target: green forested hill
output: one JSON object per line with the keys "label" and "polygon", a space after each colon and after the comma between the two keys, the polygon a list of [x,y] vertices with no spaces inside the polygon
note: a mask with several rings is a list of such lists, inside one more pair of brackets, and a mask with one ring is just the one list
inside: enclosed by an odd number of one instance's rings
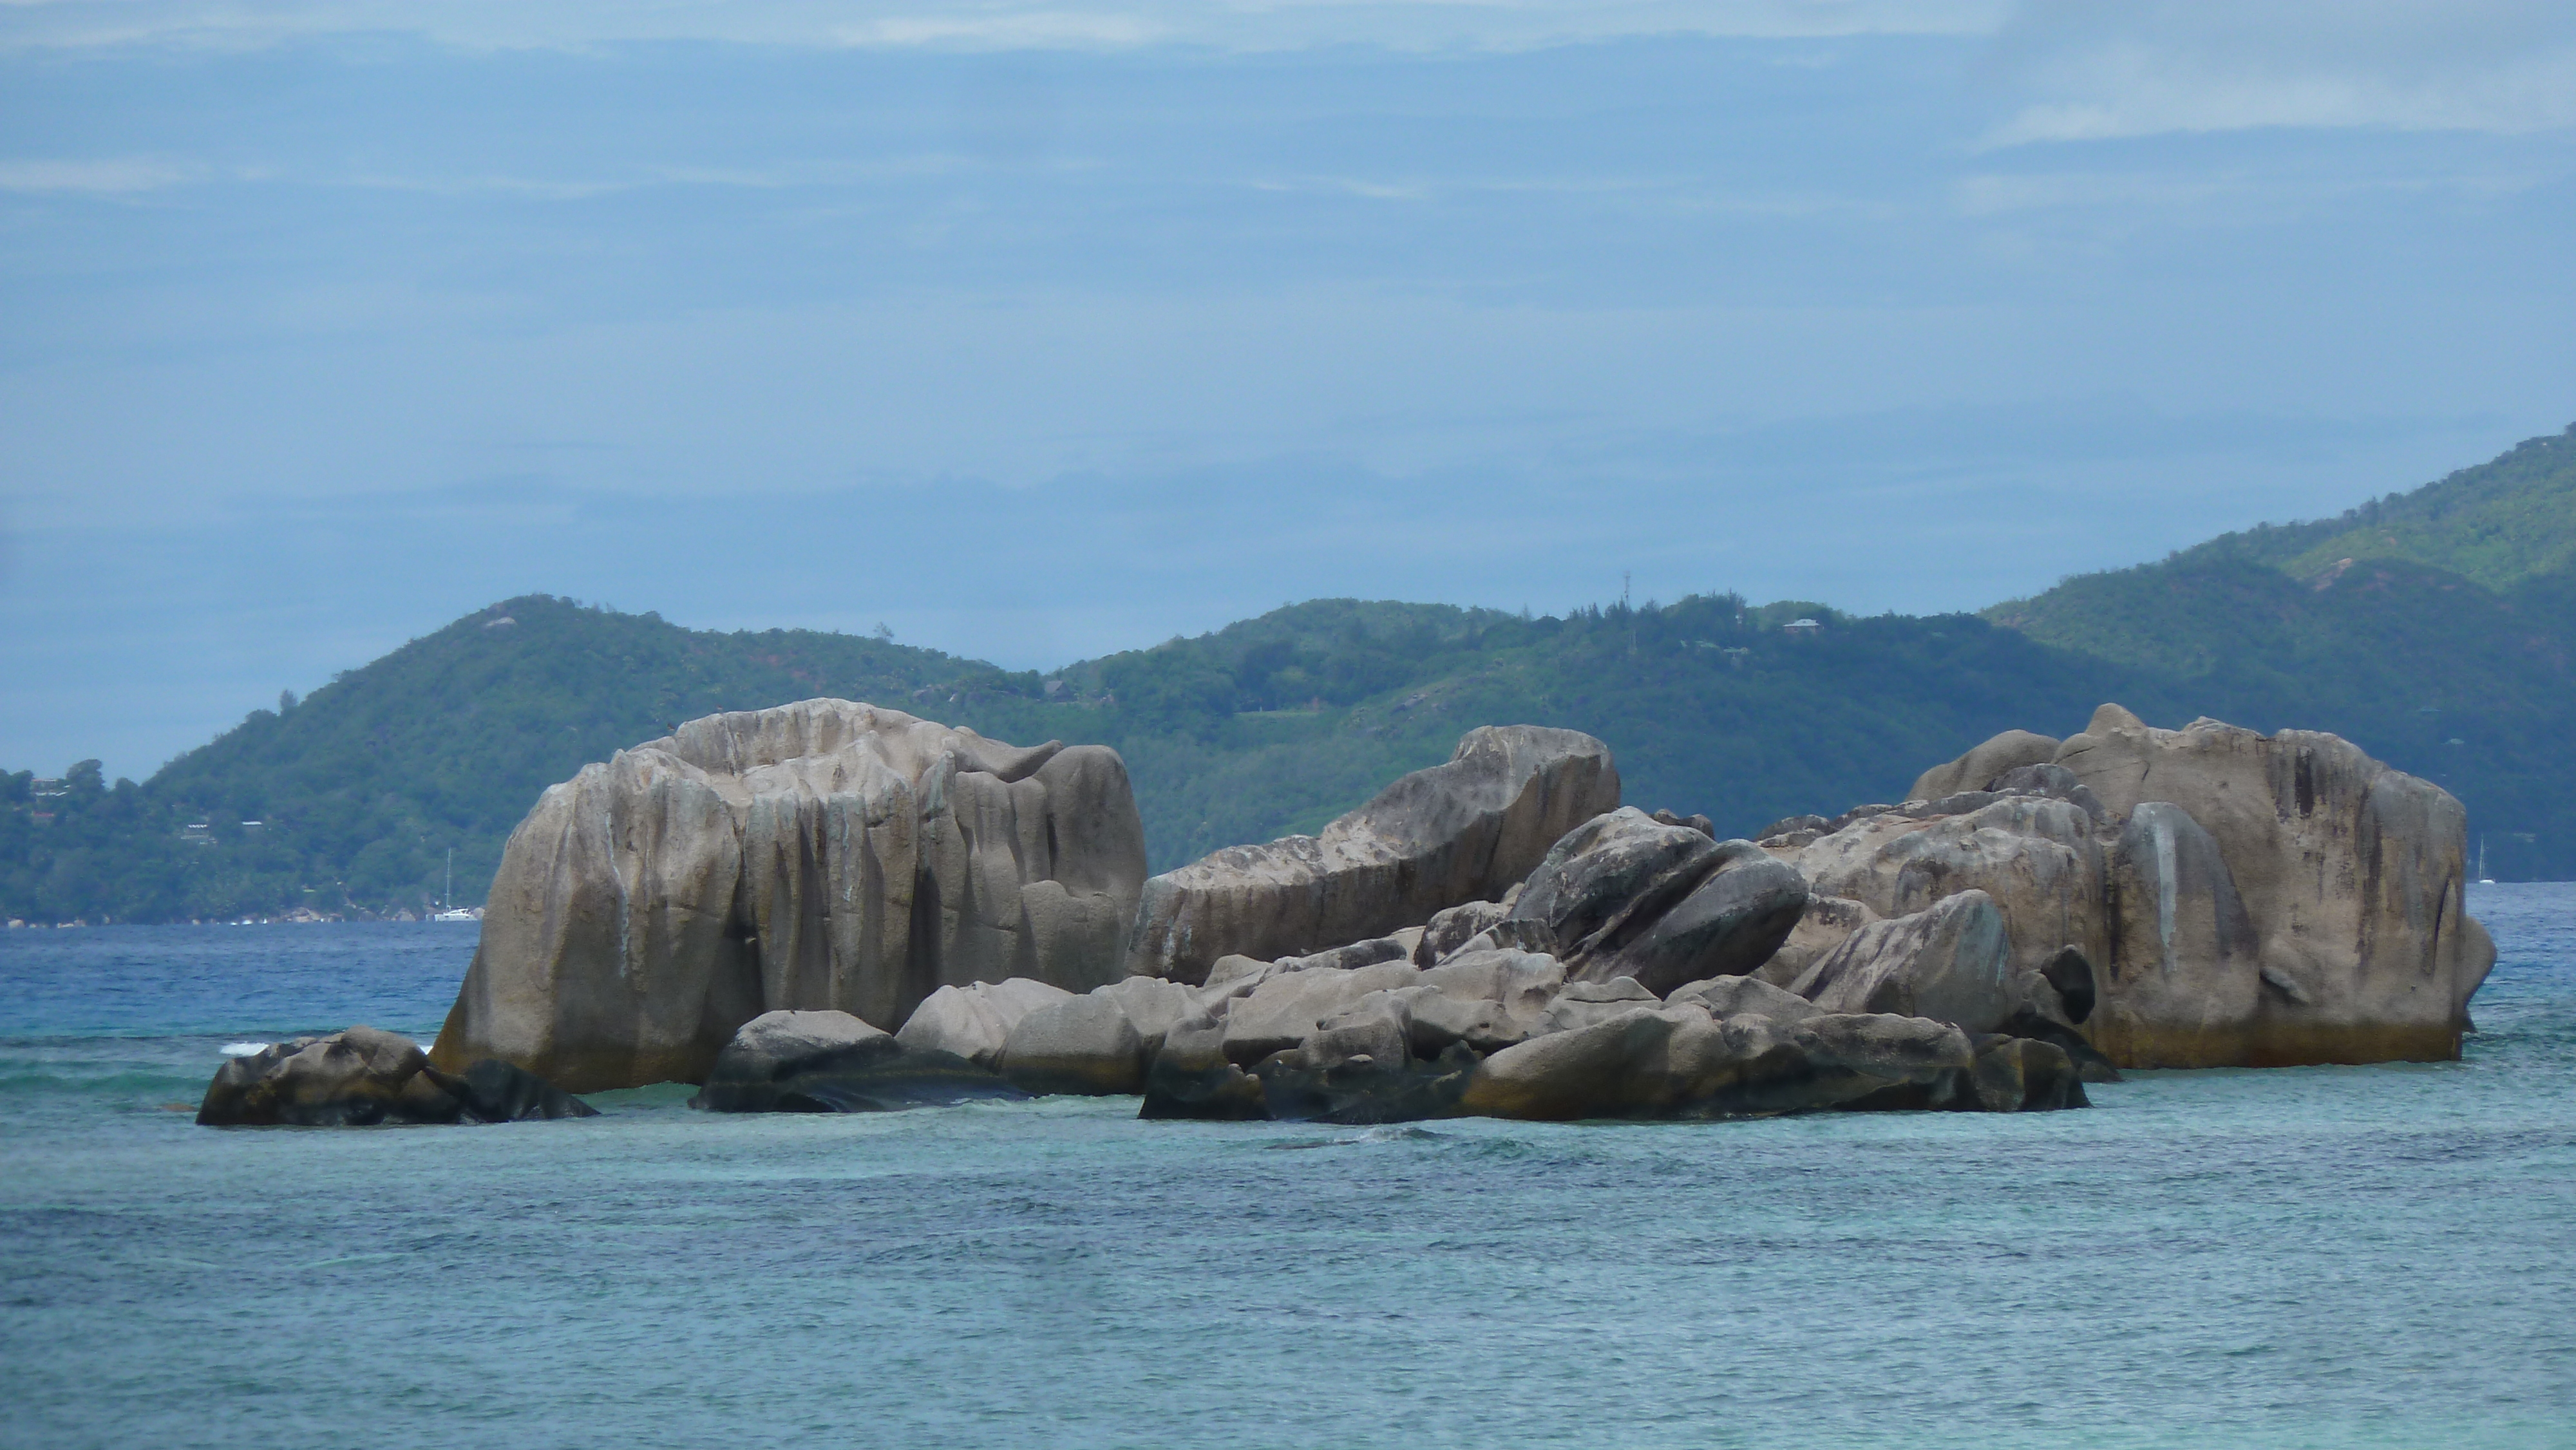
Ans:
{"label": "green forested hill", "polygon": [[2332,519],[2266,527],[2221,536],[2176,556],[2177,564],[2239,559],[2270,566],[2303,581],[2316,581],[2345,561],[2401,560],[2440,569],[2492,590],[2504,591],[2537,577],[2564,573],[2576,564],[2576,423],[2560,434],[2530,439],[2489,462],[2463,469],[2414,491],[2373,500]]}
{"label": "green forested hill", "polygon": [[[1730,596],[1532,618],[1436,605],[1328,600],[1287,607],[1208,635],[1076,664],[1047,679],[882,640],[806,631],[710,633],[543,597],[517,598],[447,626],[182,756],[141,786],[77,768],[41,799],[29,773],[0,777],[0,913],[40,920],[162,920],[277,912],[417,909],[436,896],[452,849],[459,901],[479,901],[507,834],[545,786],[685,718],[821,695],[872,700],[1025,744],[1048,738],[1112,744],[1128,759],[1158,871],[1222,845],[1315,828],[1401,772],[1444,759],[1462,731],[1481,722],[1526,722],[1582,728],[1612,743],[1632,802],[1705,813],[1734,833],[1785,814],[1897,797],[1921,769],[2009,726],[2068,734],[2109,698],[2169,726],[2205,713],[2259,728],[2329,729],[2463,797],[2499,878],[2576,878],[2576,679],[2576,572],[2562,561],[2576,519],[2571,432],[2335,520],[2233,534],[2155,565],[2082,577],[1976,616],[1852,618],[1800,601],[1755,608]],[[1801,615],[1823,622],[1811,635],[1780,628]]]}

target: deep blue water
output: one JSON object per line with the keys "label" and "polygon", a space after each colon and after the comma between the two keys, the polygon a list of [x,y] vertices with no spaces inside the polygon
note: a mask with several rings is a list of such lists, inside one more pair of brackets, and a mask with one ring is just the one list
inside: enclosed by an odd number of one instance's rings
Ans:
{"label": "deep blue water", "polygon": [[1537,1126],[1473,1120],[1394,1130],[1135,1122],[1133,1100],[1051,1100],[866,1117],[709,1118],[669,1088],[599,1095],[600,1119],[481,1128],[207,1131],[188,1119],[225,1043],[366,1023],[430,1035],[473,948],[470,925],[120,928],[0,934],[0,1439],[10,1446],[743,1446],[791,1441],[872,1446],[2576,1446],[2576,885],[2479,887],[2471,902],[2503,947],[2465,1062],[2447,1065],[2152,1074],[2096,1090],[2097,1111],[2036,1116],[1834,1115],[1743,1124]]}

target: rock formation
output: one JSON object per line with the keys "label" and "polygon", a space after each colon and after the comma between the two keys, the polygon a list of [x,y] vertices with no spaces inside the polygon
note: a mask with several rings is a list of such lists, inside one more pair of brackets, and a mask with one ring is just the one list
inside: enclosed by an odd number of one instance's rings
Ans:
{"label": "rock formation", "polygon": [[2151,729],[2119,705],[2103,705],[2082,733],[2061,741],[2014,730],[1923,776],[1916,791],[1940,797],[1859,809],[1822,826],[1766,836],[1763,846],[1802,871],[1818,892],[1852,900],[1879,917],[1915,913],[1959,892],[1983,891],[2002,915],[2017,977],[2080,957],[2091,1011],[2063,1014],[2049,1038],[2081,1059],[2095,1050],[2122,1067],[2197,1067],[2456,1058],[2470,1000],[2494,961],[2492,942],[2464,909],[2466,818],[2457,801],[2434,785],[2389,768],[2337,736],[2291,730],[2268,736],[2204,718],[2181,730]]}
{"label": "rock formation", "polygon": [[[1407,776],[1318,835],[1222,851],[1148,882],[1123,766],[1105,749],[1013,748],[870,707],[821,702],[699,722],[554,788],[511,841],[477,958],[436,1056],[503,1058],[587,1086],[706,1074],[699,1105],[725,1111],[853,1111],[1019,1093],[1142,1094],[1142,1116],[1377,1123],[1472,1113],[1535,1119],[1740,1117],[1830,1109],[2023,1111],[2078,1107],[2121,1067],[2248,1065],[2452,1057],[2494,949],[2463,911],[2465,821],[2456,800],[2329,735],[2260,735],[2208,720],[2165,732],[2107,704],[2071,739],[2010,731],[1919,777],[1915,799],[1777,821],[1758,841],[1722,840],[1704,818],[1620,808],[1608,750],[1589,736],[1517,725],[1471,731],[1448,764]],[[448,1079],[352,1029],[315,1107],[255,1111],[385,1115]],[[226,1103],[305,1101],[283,1062],[242,1069]]]}
{"label": "rock formation", "polygon": [[226,1062],[213,1077],[196,1119],[206,1126],[350,1126],[479,1123],[594,1116],[592,1108],[529,1073],[499,1060],[480,1060],[456,1075],[437,1069],[410,1038],[360,1025],[326,1036],[296,1038]]}
{"label": "rock formation", "polygon": [[1103,746],[1015,748],[891,710],[837,700],[813,700],[769,710],[704,717],[550,788],[510,839],[488,900],[477,956],[432,1055],[442,1066],[495,1056],[582,1091],[668,1080],[701,1081],[738,1026],[770,1010],[831,1009],[892,1029],[937,989],[1023,976],[1078,992],[1117,979],[1144,872],[1143,834],[1122,761]]}
{"label": "rock formation", "polygon": [[[2465,810],[2438,786],[2387,767],[2335,735],[2287,730],[2268,736],[2204,718],[2179,731],[2150,729],[2126,710],[2106,705],[2055,756],[2114,812],[2127,816],[2104,918],[2111,943],[2092,1037],[2115,1061],[2147,1067],[2455,1059],[2471,998],[2494,963],[2493,943],[2464,909],[2467,860]],[[2161,801],[2180,814],[2148,810]]]}
{"label": "rock formation", "polygon": [[1588,735],[1530,726],[1488,726],[1467,733],[1448,763],[1405,776],[1316,835],[1228,848],[1146,882],[1128,967],[1133,973],[1197,984],[1223,955],[1240,954],[1263,959],[1307,953],[1424,924],[1441,909],[1495,897],[1529,873],[1567,830],[1618,805],[1619,781],[1608,747]]}

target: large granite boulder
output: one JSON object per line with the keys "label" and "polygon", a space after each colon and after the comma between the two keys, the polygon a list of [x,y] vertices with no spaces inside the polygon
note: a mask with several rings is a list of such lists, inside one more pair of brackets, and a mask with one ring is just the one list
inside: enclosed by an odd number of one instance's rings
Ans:
{"label": "large granite boulder", "polygon": [[1703,977],[1752,973],[1774,954],[1798,924],[1810,892],[1799,872],[1748,841],[1717,842],[1693,826],[1660,824],[1636,808],[1621,808],[1583,823],[1558,841],[1529,877],[1512,909],[1512,917],[1543,922],[1550,928],[1571,980],[1597,982],[1633,977],[1653,997]]}
{"label": "large granite boulder", "polygon": [[824,1009],[770,1011],[742,1025],[720,1053],[690,1106],[716,1112],[872,1112],[1023,1096],[992,1073],[946,1051],[905,1048],[895,1037],[846,1012]]}
{"label": "large granite boulder", "polygon": [[1946,898],[1925,911],[1868,924],[1807,970],[1788,990],[1829,1014],[1885,1014],[1951,1023],[1971,1032],[1991,1032],[2021,1007],[2003,916],[1986,892],[1970,890]]}
{"label": "large granite boulder", "polygon": [[[2239,1066],[2456,1058],[2469,1000],[2493,963],[2493,943],[2464,910],[2466,819],[2456,799],[2330,735],[2289,730],[2270,737],[2205,718],[2181,730],[2152,729],[2118,705],[2103,705],[2084,731],[2046,749],[2047,737],[2011,731],[1924,775],[1904,805],[1862,807],[1816,829],[1777,835],[1768,848],[1803,871],[1819,895],[1848,899],[1881,918],[1916,913],[1959,891],[1983,890],[2003,916],[2017,985],[2071,962],[2083,964],[2081,992],[2035,992],[2004,1030],[2060,1047],[2092,1081],[2120,1066]],[[1761,975],[1776,983],[1793,980],[1786,950]],[[1805,922],[1792,940],[1826,935]],[[2077,998],[2097,1002],[2088,1023]]]}
{"label": "large granite boulder", "polygon": [[2287,730],[2268,736],[2204,718],[2181,730],[2151,729],[2118,705],[2106,705],[2055,758],[2126,822],[2115,842],[2119,866],[2105,907],[2114,946],[2092,959],[2104,967],[2093,1040],[2122,1065],[2202,1067],[2456,1058],[2470,999],[2494,963],[2493,942],[2463,908],[2468,866],[2464,810],[2437,786],[2385,766],[2338,736]]}
{"label": "large granite boulder", "polygon": [[1232,1061],[1248,1067],[1279,1051],[1297,1048],[1313,1035],[1324,1020],[1345,1012],[1369,994],[1417,986],[1423,972],[1406,961],[1390,961],[1354,969],[1328,967],[1275,973],[1262,980],[1247,996],[1229,1001],[1223,1035],[1224,1051]]}
{"label": "large granite boulder", "polygon": [[839,700],[812,700],[775,709],[705,717],[550,788],[511,837],[488,899],[479,950],[431,1057],[444,1068],[497,1056],[580,1091],[704,1077],[736,1028],[767,1010],[838,1009],[890,1030],[940,987],[1024,976],[1079,991],[1117,979],[1144,872],[1143,834],[1122,761],[1105,747],[1015,747],[890,710]]}
{"label": "large granite boulder", "polygon": [[1962,891],[1980,891],[1990,898],[2007,928],[2015,970],[2036,970],[2069,944],[2098,961],[2107,953],[2104,846],[2096,819],[2080,805],[2032,790],[2013,794],[1974,792],[1874,811],[1849,820],[1790,857],[1817,894],[1856,902],[1880,919],[1912,915]]}
{"label": "large granite boulder", "polygon": [[1907,795],[1909,801],[1929,801],[1963,792],[1987,790],[1998,777],[2016,769],[2053,762],[2060,743],[2056,738],[2014,728],[1988,739],[1956,759],[1922,772]]}
{"label": "large granite boulder", "polygon": [[1878,1015],[1821,1014],[1788,1024],[1756,1013],[1718,1019],[1694,1003],[1643,1005],[1581,1027],[1532,1039],[1482,1060],[1466,1080],[1456,1110],[1467,1114],[1558,1121],[1592,1118],[1710,1118],[1770,1115],[1856,1105],[1891,1090],[1919,1089],[1920,1106],[1975,1106],[1959,1100],[1959,1086],[1975,1063],[1971,1040],[1955,1026],[1919,1019]]}
{"label": "large granite boulder", "polygon": [[214,1074],[196,1120],[206,1126],[350,1126],[479,1123],[595,1116],[592,1108],[522,1069],[494,1060],[478,1061],[457,1075],[433,1067],[425,1053],[409,1038],[361,1025],[330,1035],[295,1038],[228,1061]]}
{"label": "large granite boulder", "polygon": [[987,1069],[996,1068],[1011,1031],[1029,1013],[1075,995],[1057,986],[1025,978],[1012,978],[999,982],[940,987],[914,1010],[894,1036],[906,1049],[946,1051]]}
{"label": "large granite boulder", "polygon": [[1814,891],[1809,898],[1796,925],[1778,949],[1752,975],[1773,986],[1785,987],[1862,927],[1882,918],[1864,903]]}
{"label": "large granite boulder", "polygon": [[1499,896],[1531,871],[1567,830],[1618,805],[1619,781],[1608,747],[1590,735],[1532,726],[1487,726],[1468,732],[1448,763],[1405,776],[1317,834],[1224,849],[1146,883],[1128,961],[1131,972],[1200,984],[1218,958],[1235,953],[1265,960],[1308,953],[1424,924],[1442,909]]}
{"label": "large granite boulder", "polygon": [[1141,1092],[1151,1051],[1143,1033],[1117,1000],[1094,993],[1070,998],[1030,1013],[1012,1030],[1000,1059],[1002,1075],[1015,1086],[1034,1094],[1117,1094]]}

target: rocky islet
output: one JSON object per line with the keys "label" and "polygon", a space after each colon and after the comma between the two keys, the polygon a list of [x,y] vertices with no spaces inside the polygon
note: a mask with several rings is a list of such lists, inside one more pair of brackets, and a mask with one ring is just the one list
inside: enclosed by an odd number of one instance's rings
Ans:
{"label": "rocky islet", "polygon": [[[1143,1117],[1391,1122],[1448,1116],[1706,1119],[1831,1109],[2024,1111],[2085,1105],[2083,1086],[2127,1068],[2451,1059],[2494,948],[2463,910],[2465,819],[2455,799],[2327,734],[2251,732],[2210,720],[2158,731],[2111,704],[2070,739],[2012,730],[1921,776],[1910,801],[1779,821],[1754,841],[1718,841],[1705,820],[1622,807],[1608,747],[1576,732],[1514,726],[1470,731],[1449,763],[1407,776],[1315,836],[1224,850],[1149,882],[1123,764],[1101,747],[1013,747],[865,704],[813,701],[689,724],[552,790],[512,838],[475,962],[435,1051],[423,1062],[317,1074],[294,1052],[226,1065],[200,1121],[488,1121],[472,1107],[404,1115],[403,1092],[507,1069],[575,1107],[546,1078],[592,1090],[675,1078],[703,1083],[696,1105],[716,1111],[858,1111],[1047,1093],[1140,1094]],[[332,1053],[371,1063],[378,1044],[355,1028]]]}

